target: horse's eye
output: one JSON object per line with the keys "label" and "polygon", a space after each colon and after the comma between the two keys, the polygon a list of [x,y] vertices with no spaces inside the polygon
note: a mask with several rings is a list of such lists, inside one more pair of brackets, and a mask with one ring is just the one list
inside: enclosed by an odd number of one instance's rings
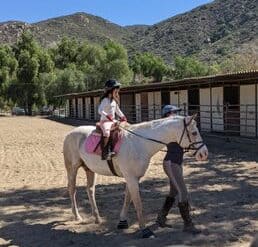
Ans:
{"label": "horse's eye", "polygon": [[197,136],[197,132],[195,131],[196,132],[192,132],[193,137],[194,136]]}

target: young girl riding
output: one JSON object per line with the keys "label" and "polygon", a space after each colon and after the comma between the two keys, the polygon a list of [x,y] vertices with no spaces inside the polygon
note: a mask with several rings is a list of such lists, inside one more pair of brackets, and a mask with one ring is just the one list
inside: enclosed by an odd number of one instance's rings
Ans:
{"label": "young girl riding", "polygon": [[118,81],[111,79],[105,82],[105,91],[102,97],[101,96],[101,101],[98,109],[98,113],[101,115],[100,122],[100,126],[102,130],[103,134],[103,137],[101,142],[102,154],[102,160],[110,160],[115,153],[111,150],[110,140],[110,132],[113,125],[116,121],[115,118],[116,114],[120,119],[120,121],[127,121],[126,117],[120,109],[119,106],[119,95],[120,85],[121,85]]}
{"label": "young girl riding", "polygon": [[[180,147],[178,143],[172,142],[167,145],[167,152],[165,157],[163,161],[163,167],[165,172],[169,179],[170,183],[170,192],[166,199],[160,212],[157,218],[157,224],[161,227],[167,226],[166,224],[167,216],[175,201],[176,196],[178,196],[178,205],[181,216],[184,221],[184,227],[183,231],[192,233],[197,234],[202,232],[196,228],[193,223],[190,213],[190,206],[188,200],[188,194],[186,186],[184,181],[183,174],[183,167],[182,167],[184,151],[183,151],[182,147]],[[166,105],[162,110],[162,118],[171,117],[176,117],[181,110],[181,109],[175,106],[171,105]]]}

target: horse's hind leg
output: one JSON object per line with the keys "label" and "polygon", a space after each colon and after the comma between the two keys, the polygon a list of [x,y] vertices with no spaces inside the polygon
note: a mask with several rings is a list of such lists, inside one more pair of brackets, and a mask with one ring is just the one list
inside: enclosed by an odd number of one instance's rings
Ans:
{"label": "horse's hind leg", "polygon": [[100,217],[96,202],[95,197],[95,186],[96,174],[88,169],[86,167],[85,170],[87,178],[87,192],[91,207],[92,211],[92,214],[95,218],[95,223],[97,224],[101,222],[101,217]]}
{"label": "horse's hind leg", "polygon": [[82,221],[82,219],[79,213],[76,198],[76,180],[78,169],[80,166],[81,165],[77,165],[73,166],[69,166],[71,167],[66,166],[67,170],[68,184],[68,189],[71,201],[72,211],[74,215],[76,220],[81,221]]}

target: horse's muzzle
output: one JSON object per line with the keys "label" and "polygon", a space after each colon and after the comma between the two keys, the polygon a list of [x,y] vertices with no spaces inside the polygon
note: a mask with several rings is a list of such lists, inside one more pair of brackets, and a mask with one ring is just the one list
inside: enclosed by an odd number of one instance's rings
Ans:
{"label": "horse's muzzle", "polygon": [[195,156],[196,160],[199,161],[204,161],[208,159],[208,150],[206,145],[203,146],[203,147],[198,150]]}

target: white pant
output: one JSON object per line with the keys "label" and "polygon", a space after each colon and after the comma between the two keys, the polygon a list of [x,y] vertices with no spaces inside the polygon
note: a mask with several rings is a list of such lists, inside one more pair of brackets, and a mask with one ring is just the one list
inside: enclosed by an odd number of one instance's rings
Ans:
{"label": "white pant", "polygon": [[108,137],[110,136],[110,132],[113,124],[115,123],[111,121],[101,121],[100,124],[101,130],[102,128],[103,135],[104,137]]}

